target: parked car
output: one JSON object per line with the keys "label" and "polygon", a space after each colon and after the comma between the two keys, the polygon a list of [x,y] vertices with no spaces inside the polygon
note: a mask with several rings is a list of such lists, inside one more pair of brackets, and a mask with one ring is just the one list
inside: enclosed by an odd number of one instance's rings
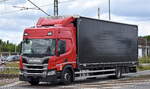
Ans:
{"label": "parked car", "polygon": [[4,57],[0,57],[0,66],[3,64],[5,64],[5,62],[3,58]]}
{"label": "parked car", "polygon": [[5,59],[9,62],[14,61],[19,61],[19,55],[10,55],[12,56],[9,56]]}
{"label": "parked car", "polygon": [[0,56],[0,60],[4,62],[6,61],[7,56],[2,56],[1,58]]}

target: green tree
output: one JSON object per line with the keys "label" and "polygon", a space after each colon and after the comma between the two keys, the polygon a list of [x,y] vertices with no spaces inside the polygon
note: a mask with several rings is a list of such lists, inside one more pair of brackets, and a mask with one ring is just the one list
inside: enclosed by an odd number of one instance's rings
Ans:
{"label": "green tree", "polygon": [[21,47],[21,43],[17,45],[9,42],[9,40],[6,41],[6,42],[0,39],[0,52],[15,52],[15,50],[16,48],[16,52],[20,52]]}

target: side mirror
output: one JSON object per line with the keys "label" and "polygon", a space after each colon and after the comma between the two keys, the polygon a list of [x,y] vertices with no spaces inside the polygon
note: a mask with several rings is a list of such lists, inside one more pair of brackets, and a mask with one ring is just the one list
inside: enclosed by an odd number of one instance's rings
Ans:
{"label": "side mirror", "polygon": [[29,39],[25,39],[24,42],[28,44],[30,43],[30,40]]}

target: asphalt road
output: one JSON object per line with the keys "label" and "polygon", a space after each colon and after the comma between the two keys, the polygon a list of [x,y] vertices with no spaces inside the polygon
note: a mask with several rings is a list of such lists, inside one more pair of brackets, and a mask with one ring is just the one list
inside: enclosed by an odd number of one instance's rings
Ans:
{"label": "asphalt road", "polygon": [[40,85],[36,86],[31,86],[29,83],[25,82],[17,82],[4,86],[0,87],[0,89],[150,89],[150,71],[142,71],[144,72],[140,72],[132,74],[124,75],[125,76],[121,79],[113,79],[106,77],[102,78],[92,79],[85,80],[75,81],[73,84],[64,86],[65,85],[56,85],[48,83],[41,83]]}

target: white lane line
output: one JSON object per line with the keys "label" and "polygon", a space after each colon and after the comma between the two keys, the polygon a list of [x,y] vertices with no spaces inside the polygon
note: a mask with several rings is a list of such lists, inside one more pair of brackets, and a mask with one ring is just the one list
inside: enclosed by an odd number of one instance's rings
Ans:
{"label": "white lane line", "polygon": [[0,88],[5,88],[14,86],[18,84],[22,83],[22,81],[17,81],[19,82],[16,82],[9,84],[2,86]]}
{"label": "white lane line", "polygon": [[123,87],[119,86],[114,86],[110,87],[102,87],[102,89],[121,89]]}
{"label": "white lane line", "polygon": [[73,88],[77,86],[75,86],[61,86],[61,88]]}

